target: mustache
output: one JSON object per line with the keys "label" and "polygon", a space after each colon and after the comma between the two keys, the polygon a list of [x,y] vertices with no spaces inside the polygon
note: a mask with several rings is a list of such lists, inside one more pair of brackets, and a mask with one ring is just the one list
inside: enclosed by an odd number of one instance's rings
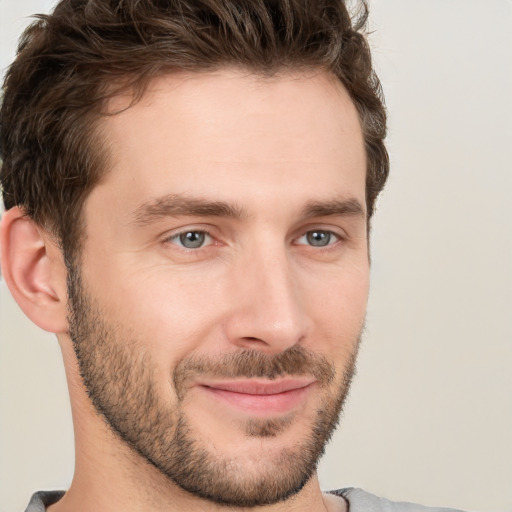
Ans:
{"label": "mustache", "polygon": [[189,383],[202,376],[221,378],[266,378],[270,380],[285,376],[296,376],[313,375],[321,387],[329,385],[333,380],[336,374],[335,367],[324,356],[312,352],[300,346],[294,346],[278,354],[268,355],[256,350],[247,350],[226,354],[220,357],[192,356],[182,359],[175,368],[173,372],[173,381],[176,392],[180,398]]}

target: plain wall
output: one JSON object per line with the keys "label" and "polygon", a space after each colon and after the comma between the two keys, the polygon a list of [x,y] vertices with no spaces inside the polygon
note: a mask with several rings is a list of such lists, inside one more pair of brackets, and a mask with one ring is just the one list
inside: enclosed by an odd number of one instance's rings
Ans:
{"label": "plain wall", "polygon": [[[392,164],[390,181],[379,203],[372,234],[372,284],[366,332],[358,372],[342,422],[318,470],[324,489],[359,486],[386,497],[478,511],[512,511],[512,122],[512,2],[508,0],[373,0],[371,22],[374,58],[383,83],[390,113],[388,145]],[[0,287],[0,512],[23,511],[31,493],[36,490],[68,487],[73,469],[72,426],[63,369],[56,339],[31,325],[11,299],[4,282]],[[21,17],[48,9],[52,2],[31,0],[0,0],[0,66],[3,70],[14,55],[15,40],[28,20]]]}

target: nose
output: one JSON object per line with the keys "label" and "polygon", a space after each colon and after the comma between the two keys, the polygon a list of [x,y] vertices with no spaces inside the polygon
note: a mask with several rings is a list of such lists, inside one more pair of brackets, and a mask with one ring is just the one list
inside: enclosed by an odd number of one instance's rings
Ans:
{"label": "nose", "polygon": [[263,248],[257,251],[251,251],[250,257],[240,263],[231,275],[228,293],[230,294],[232,307],[225,325],[225,331],[230,343],[242,348],[259,350],[268,354],[279,353],[299,343],[307,337],[310,329],[310,319],[307,312],[297,273],[286,254],[286,249],[270,251]]}

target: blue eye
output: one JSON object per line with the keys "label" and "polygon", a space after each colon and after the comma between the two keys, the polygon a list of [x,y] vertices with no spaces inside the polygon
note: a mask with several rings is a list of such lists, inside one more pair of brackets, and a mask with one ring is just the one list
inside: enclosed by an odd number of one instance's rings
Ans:
{"label": "blue eye", "polygon": [[197,249],[202,247],[211,243],[211,237],[206,232],[202,231],[187,231],[177,234],[170,238],[170,241],[175,244],[187,249]]}
{"label": "blue eye", "polygon": [[334,243],[340,240],[339,236],[332,232],[327,230],[313,230],[309,231],[299,238],[297,243],[301,245],[309,245],[313,247],[325,247]]}

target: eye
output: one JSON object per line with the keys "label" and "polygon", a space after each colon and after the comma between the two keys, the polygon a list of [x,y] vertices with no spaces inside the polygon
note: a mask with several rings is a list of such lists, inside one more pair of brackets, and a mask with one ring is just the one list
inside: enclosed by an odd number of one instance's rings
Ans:
{"label": "eye", "polygon": [[211,237],[207,232],[203,231],[184,231],[186,232],[179,233],[169,238],[168,241],[174,244],[182,247],[186,249],[197,249],[209,244],[213,242],[212,241]]}
{"label": "eye", "polygon": [[340,240],[340,236],[337,235],[331,231],[325,230],[312,230],[307,232],[298,239],[297,242],[300,245],[308,245],[314,247],[325,247],[334,243]]}

